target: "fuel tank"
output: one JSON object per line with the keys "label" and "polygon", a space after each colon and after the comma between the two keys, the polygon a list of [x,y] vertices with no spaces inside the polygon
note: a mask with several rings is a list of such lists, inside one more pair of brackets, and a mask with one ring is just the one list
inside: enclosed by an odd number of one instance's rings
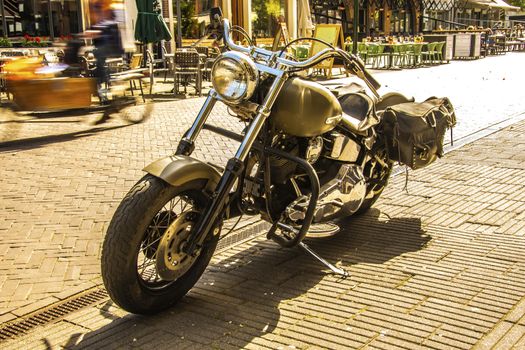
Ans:
{"label": "fuel tank", "polygon": [[273,107],[269,118],[273,126],[282,131],[293,136],[304,137],[318,136],[331,130],[338,124],[342,117],[342,111],[340,103],[337,99],[328,89],[317,83],[299,78],[300,77],[293,77],[286,82],[277,99]]}

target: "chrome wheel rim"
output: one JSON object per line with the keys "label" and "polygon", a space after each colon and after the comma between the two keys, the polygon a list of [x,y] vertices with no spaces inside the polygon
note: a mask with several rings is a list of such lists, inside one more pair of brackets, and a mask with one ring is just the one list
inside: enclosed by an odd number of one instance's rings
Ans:
{"label": "chrome wheel rim", "polygon": [[180,195],[173,198],[162,207],[153,218],[146,229],[137,254],[136,267],[138,278],[142,285],[151,290],[160,290],[168,287],[176,281],[176,278],[167,280],[161,277],[161,273],[159,273],[157,261],[159,254],[159,246],[168,232],[173,231],[177,231],[177,227],[171,228],[172,225],[177,222],[177,219],[189,212],[196,213],[195,203],[192,199],[184,195]]}

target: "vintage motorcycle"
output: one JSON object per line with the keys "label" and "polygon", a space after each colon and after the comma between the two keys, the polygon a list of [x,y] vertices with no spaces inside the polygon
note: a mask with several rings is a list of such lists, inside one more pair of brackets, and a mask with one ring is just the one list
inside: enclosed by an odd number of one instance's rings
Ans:
{"label": "vintage motorcycle", "polygon": [[[277,53],[256,47],[236,45],[231,39],[229,22],[223,19],[224,41],[228,49],[214,63],[211,76],[213,86],[192,126],[183,136],[174,155],[155,161],[144,169],[147,174],[127,194],[114,214],[104,241],[102,255],[102,277],[109,295],[122,308],[132,313],[149,314],[168,308],[184,296],[196,283],[209,263],[220,237],[223,220],[243,215],[259,215],[272,225],[267,237],[284,247],[300,247],[337,274],[347,276],[346,271],[331,264],[317,254],[302,241],[312,231],[322,231],[319,227],[324,223],[364,212],[374,204],[385,187],[396,161],[416,169],[428,165],[442,154],[444,131],[455,124],[454,112],[449,100],[433,98],[419,104],[397,92],[380,96],[377,90],[381,85],[367,72],[360,58],[325,43],[327,47],[309,59],[299,62],[288,56],[285,48]],[[203,128],[241,142],[238,150],[223,168],[191,157],[198,136]],[[318,65],[321,61],[337,57],[341,60],[348,71],[363,80],[368,88],[355,84],[331,89],[302,77],[301,73]],[[207,123],[208,117],[217,100],[226,104],[247,126],[241,135]],[[331,223],[326,231],[333,234],[338,227]]]}

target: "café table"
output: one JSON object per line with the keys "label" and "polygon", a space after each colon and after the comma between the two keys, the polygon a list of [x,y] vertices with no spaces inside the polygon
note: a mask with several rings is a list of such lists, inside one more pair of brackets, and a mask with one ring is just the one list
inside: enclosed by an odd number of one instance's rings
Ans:
{"label": "caf\u00e9 table", "polygon": [[429,44],[426,42],[404,42],[384,43],[380,43],[368,42],[364,44],[368,46],[373,45],[379,45],[384,47],[383,50],[380,50],[382,56],[387,57],[387,62],[385,66],[386,69],[398,69],[407,65],[394,66],[394,57],[398,57],[400,61],[401,60],[405,60],[409,57],[410,47],[416,45],[420,45],[422,49],[423,46]]}

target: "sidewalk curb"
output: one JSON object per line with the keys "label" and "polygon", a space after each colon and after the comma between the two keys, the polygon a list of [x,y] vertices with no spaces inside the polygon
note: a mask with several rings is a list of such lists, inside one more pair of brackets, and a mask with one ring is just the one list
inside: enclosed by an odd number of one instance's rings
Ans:
{"label": "sidewalk curb", "polygon": [[453,144],[448,143],[445,147],[445,154],[460,148],[466,145],[474,142],[480,139],[502,130],[508,127],[521,121],[525,120],[525,111],[521,111],[512,115],[508,118],[500,122],[491,125],[487,127],[465,136],[455,140]]}

